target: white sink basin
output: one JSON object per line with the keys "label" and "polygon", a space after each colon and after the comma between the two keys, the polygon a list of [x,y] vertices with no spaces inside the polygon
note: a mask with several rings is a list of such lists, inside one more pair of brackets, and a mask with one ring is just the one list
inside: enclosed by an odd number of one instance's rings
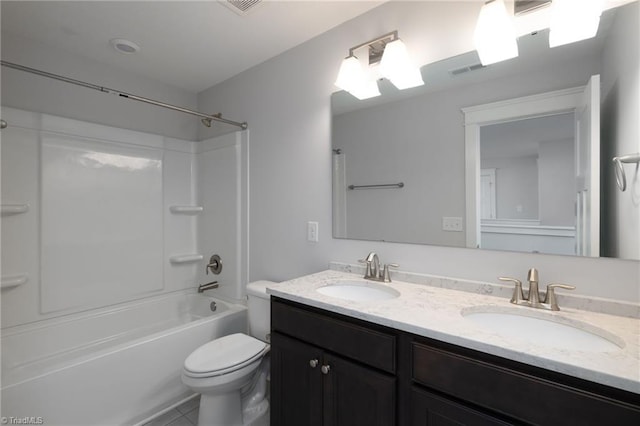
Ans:
{"label": "white sink basin", "polygon": [[502,312],[480,311],[476,309],[462,310],[464,318],[482,327],[490,330],[505,337],[527,342],[533,345],[549,347],[558,349],[597,352],[606,352],[617,351],[624,347],[624,342],[612,334],[585,323],[574,321],[570,324],[558,322],[559,318],[553,318],[550,314],[547,318],[541,318],[539,313]]}
{"label": "white sink basin", "polygon": [[340,299],[354,301],[377,301],[397,298],[400,294],[399,292],[388,285],[375,283],[369,281],[345,280],[317,288],[316,291],[324,295]]}

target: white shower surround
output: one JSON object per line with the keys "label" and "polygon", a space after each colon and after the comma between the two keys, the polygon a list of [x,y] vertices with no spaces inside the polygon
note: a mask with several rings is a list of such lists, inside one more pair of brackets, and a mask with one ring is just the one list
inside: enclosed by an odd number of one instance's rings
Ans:
{"label": "white shower surround", "polygon": [[[220,282],[219,296],[235,300],[242,300],[246,278],[246,237],[245,233],[247,181],[246,176],[247,132],[237,132],[198,143],[4,107],[1,116],[10,123],[2,136],[2,205],[28,205],[24,214],[3,214],[2,255],[2,328],[10,327],[196,286],[212,279],[204,274],[205,261],[214,253],[221,255],[225,268],[215,279]],[[22,284],[5,288],[15,282]]]}

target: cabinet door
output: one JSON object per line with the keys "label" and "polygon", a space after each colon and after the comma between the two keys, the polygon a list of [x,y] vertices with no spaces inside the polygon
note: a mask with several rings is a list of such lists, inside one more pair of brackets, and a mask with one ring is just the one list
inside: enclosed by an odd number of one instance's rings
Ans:
{"label": "cabinet door", "polygon": [[395,408],[396,404],[395,391],[396,378],[331,355],[325,354],[322,367],[329,367],[323,371],[324,381],[324,426],[393,426],[395,422]]}
{"label": "cabinet door", "polygon": [[[281,426],[299,426],[303,425],[316,426],[322,425],[322,376],[320,369],[322,358],[322,352],[314,347],[284,336],[278,333],[272,333],[271,338],[272,347],[271,352],[271,424]],[[317,360],[317,365],[312,367],[313,360]]]}
{"label": "cabinet door", "polygon": [[489,415],[441,397],[421,389],[412,388],[411,393],[411,403],[412,409],[411,426],[459,426],[463,425],[482,426],[510,425],[511,423],[504,422]]}

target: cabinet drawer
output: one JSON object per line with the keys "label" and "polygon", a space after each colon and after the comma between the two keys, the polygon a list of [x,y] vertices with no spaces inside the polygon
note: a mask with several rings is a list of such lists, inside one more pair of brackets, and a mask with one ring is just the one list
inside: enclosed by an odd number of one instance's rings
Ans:
{"label": "cabinet drawer", "polygon": [[640,425],[640,408],[602,396],[532,376],[528,374],[416,342],[412,345],[412,377],[414,381],[468,402],[525,422],[535,424],[590,425],[609,424],[614,418],[616,425]]}
{"label": "cabinet drawer", "polygon": [[512,424],[482,412],[418,388],[414,386],[411,390],[411,405],[412,409],[411,426],[430,426],[453,425],[494,426],[508,426]]}
{"label": "cabinet drawer", "polygon": [[291,336],[371,366],[390,373],[394,373],[396,368],[395,348],[396,340],[394,335],[371,329],[339,319],[334,318],[311,311],[307,308],[302,309],[272,298],[271,307],[271,322],[272,330]]}

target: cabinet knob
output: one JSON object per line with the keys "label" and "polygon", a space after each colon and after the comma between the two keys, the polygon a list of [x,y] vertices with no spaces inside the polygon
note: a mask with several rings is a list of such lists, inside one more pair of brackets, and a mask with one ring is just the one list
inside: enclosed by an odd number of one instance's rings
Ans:
{"label": "cabinet knob", "polygon": [[309,362],[310,367],[313,368],[317,367],[319,361],[317,360],[319,359],[311,359]]}
{"label": "cabinet knob", "polygon": [[330,366],[328,365],[323,365],[321,368],[321,372],[326,375],[327,374],[328,374],[330,370]]}

